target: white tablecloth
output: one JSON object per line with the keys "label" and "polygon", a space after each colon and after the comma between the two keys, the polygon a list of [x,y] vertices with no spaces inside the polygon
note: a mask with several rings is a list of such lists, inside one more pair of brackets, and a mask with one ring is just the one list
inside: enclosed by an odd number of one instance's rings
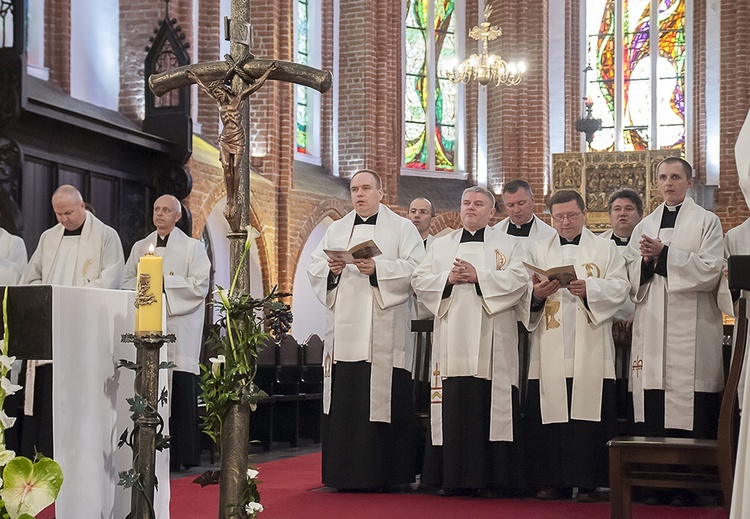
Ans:
{"label": "white tablecloth", "polygon": [[[115,369],[120,358],[135,361],[136,353],[133,343],[121,343],[121,333],[133,333],[135,319],[134,292],[72,287],[54,287],[52,296],[54,458],[62,468],[64,482],[56,504],[56,518],[61,519],[123,519],[130,511],[131,492],[117,485],[119,472],[129,470],[132,465],[132,452],[127,446],[117,449],[118,439],[125,429],[132,431],[133,427],[126,398],[133,397],[134,371],[126,369]],[[169,450],[156,454],[158,489],[155,496],[155,510],[159,519],[169,519]],[[160,388],[167,385],[166,370],[161,370]],[[159,410],[167,423],[169,417],[165,406]],[[165,348],[161,349],[166,359]]]}

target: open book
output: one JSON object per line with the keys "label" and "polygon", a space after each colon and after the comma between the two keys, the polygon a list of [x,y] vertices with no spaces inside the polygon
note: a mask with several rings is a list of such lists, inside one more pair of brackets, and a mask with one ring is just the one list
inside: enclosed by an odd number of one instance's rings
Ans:
{"label": "open book", "polygon": [[349,250],[329,249],[324,249],[324,251],[328,257],[334,260],[341,260],[348,264],[352,264],[355,259],[369,259],[383,254],[373,240],[368,240],[350,248]]}
{"label": "open book", "polygon": [[561,287],[565,287],[572,281],[576,280],[577,276],[573,265],[566,265],[555,267],[545,270],[525,262],[523,263],[530,275],[536,274],[542,281],[549,279],[550,280],[558,280]]}

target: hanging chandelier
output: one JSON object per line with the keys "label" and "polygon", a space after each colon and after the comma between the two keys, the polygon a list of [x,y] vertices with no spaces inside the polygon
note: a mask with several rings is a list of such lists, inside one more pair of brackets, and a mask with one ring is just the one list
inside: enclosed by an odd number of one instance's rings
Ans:
{"label": "hanging chandelier", "polygon": [[492,12],[492,6],[486,5],[484,12],[484,21],[478,26],[474,26],[470,31],[469,36],[478,41],[482,41],[482,50],[481,55],[473,54],[452,70],[447,70],[447,78],[456,83],[460,82],[465,84],[472,80],[476,80],[483,86],[493,82],[497,85],[503,84],[511,86],[519,84],[526,69],[524,62],[514,63],[508,63],[499,56],[488,54],[488,41],[494,41],[502,34],[502,30],[498,27],[491,26],[488,20]]}

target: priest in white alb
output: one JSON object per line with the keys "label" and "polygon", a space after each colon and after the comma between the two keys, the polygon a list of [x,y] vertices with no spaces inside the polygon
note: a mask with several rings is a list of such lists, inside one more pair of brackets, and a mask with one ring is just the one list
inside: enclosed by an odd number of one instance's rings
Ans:
{"label": "priest in white alb", "polygon": [[[85,209],[85,204],[79,191],[71,185],[62,185],[54,192],[51,201],[58,224],[43,233],[21,279],[21,284],[43,284],[110,289],[121,289],[123,269],[123,250],[119,236],[115,230],[105,224]],[[24,412],[26,416],[21,441],[21,451],[24,455],[33,457],[36,450],[52,457],[52,370],[51,361],[27,361],[23,384],[26,388]]]}
{"label": "priest in white alb", "polygon": [[534,210],[535,203],[530,185],[523,179],[514,179],[503,185],[502,194],[504,208],[508,216],[495,225],[494,229],[504,232],[521,240],[525,248],[539,240],[555,235],[555,230],[535,215]]}
{"label": "priest in white alb", "polygon": [[[413,344],[410,332],[411,273],[424,257],[424,245],[413,223],[396,214],[381,203],[384,195],[380,178],[373,170],[360,170],[353,175],[350,182],[351,199],[354,210],[331,225],[313,255],[308,273],[315,295],[328,308],[324,352],[324,409],[322,437],[322,480],[325,485],[343,490],[380,490],[413,482],[415,474],[415,427],[413,414],[411,369],[413,361]],[[383,254],[373,257],[356,259],[350,264],[329,257],[323,250],[345,250],[372,239]]]}
{"label": "priest in white alb", "polygon": [[731,300],[725,283],[721,283],[724,258],[722,229],[719,217],[696,204],[686,193],[693,183],[692,167],[683,158],[671,157],[661,162],[657,169],[657,186],[664,201],[636,227],[625,254],[632,295],[636,303],[633,330],[630,383],[632,391],[632,406],[628,426],[630,434],[650,436],[671,436],[715,439],[722,391],[724,382],[722,356],[723,327],[721,309],[732,314]]}
{"label": "priest in white alb", "polygon": [[523,265],[525,255],[521,241],[487,225],[494,214],[495,197],[485,188],[474,186],[463,191],[460,210],[463,228],[436,239],[426,258],[414,272],[412,282],[418,297],[435,316],[431,361],[432,379],[430,414],[431,435],[427,445],[421,482],[423,486],[439,488],[442,494],[490,495],[499,492],[518,490],[523,484],[523,441],[518,380],[517,321],[528,321],[530,297],[528,276]]}
{"label": "priest in white alb", "polygon": [[530,325],[532,341],[527,405],[524,420],[531,485],[536,488],[536,497],[540,499],[570,498],[574,486],[579,501],[597,500],[596,488],[608,486],[608,454],[606,442],[616,434],[614,342],[611,334],[613,317],[627,297],[629,287],[623,258],[612,241],[598,237],[585,228],[586,216],[585,204],[580,194],[569,189],[555,192],[548,203],[557,235],[540,241],[529,250],[529,262],[542,270],[568,265],[574,266],[576,278],[562,287],[559,279],[534,277]]}
{"label": "priest in white alb", "polygon": [[112,289],[121,289],[124,259],[121,241],[116,231],[85,210],[85,205],[80,193],[74,186],[62,185],[52,195],[52,204],[55,215],[59,223],[41,234],[37,248],[29,261],[20,284],[47,284]]}
{"label": "priest in white alb", "polygon": [[177,365],[172,372],[172,388],[170,394],[170,429],[171,435],[170,464],[176,469],[200,465],[200,444],[197,402],[198,381],[206,298],[209,287],[211,265],[204,246],[200,241],[188,236],[176,226],[182,215],[181,203],[173,195],[163,195],[156,200],[153,207],[153,220],[156,230],[143,239],[135,243],[125,266],[123,289],[136,290],[137,265],[140,258],[148,252],[150,246],[154,246],[154,254],[163,257],[164,293],[167,315],[166,332],[175,334],[176,342],[167,344],[167,359]]}
{"label": "priest in white alb", "polygon": [[[730,512],[730,519],[740,519],[750,516],[750,413],[743,411],[741,417],[733,489],[733,494]],[[750,207],[750,113],[749,111],[741,130],[735,148],[735,156],[740,186],[744,195],[747,206]],[[750,401],[750,384],[744,383],[742,389],[742,403]],[[746,221],[739,227],[745,230],[740,232],[745,236],[743,246],[750,245],[748,235],[750,230]],[[746,351],[746,359],[743,374],[747,377],[748,354]],[[737,240],[739,243],[739,235],[736,235]],[[746,249],[750,252],[750,246]]]}

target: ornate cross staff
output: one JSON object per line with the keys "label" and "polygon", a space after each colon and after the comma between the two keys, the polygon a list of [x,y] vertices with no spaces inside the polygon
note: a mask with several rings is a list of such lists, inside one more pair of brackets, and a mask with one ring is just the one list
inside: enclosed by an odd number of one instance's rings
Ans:
{"label": "ornate cross staff", "polygon": [[[195,82],[217,102],[224,128],[219,140],[220,152],[227,194],[227,206],[225,216],[233,232],[228,235],[231,244],[230,272],[236,272],[247,235],[244,229],[249,219],[249,156],[247,147],[249,110],[244,100],[262,87],[267,80],[285,81],[313,88],[324,94],[332,84],[331,73],[291,62],[257,59],[248,51],[252,41],[252,27],[249,23],[249,0],[231,0],[231,20],[225,20],[231,52],[225,61],[202,63],[181,67],[149,77],[149,87],[157,97],[175,89]],[[246,487],[249,447],[249,403],[239,403],[231,407],[223,421],[221,440],[221,467],[219,519],[235,517]],[[249,275],[246,267],[237,286],[239,291],[249,292]]]}

